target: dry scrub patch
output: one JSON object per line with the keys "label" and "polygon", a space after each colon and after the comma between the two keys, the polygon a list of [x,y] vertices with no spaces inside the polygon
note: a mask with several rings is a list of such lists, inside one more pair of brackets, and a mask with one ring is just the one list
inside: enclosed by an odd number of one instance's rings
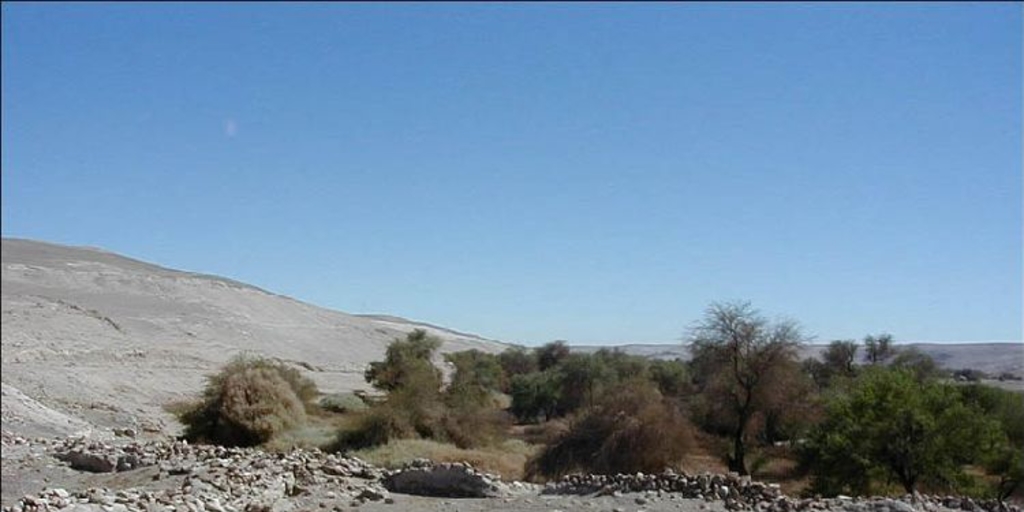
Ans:
{"label": "dry scrub patch", "polygon": [[482,471],[499,475],[506,480],[521,480],[526,462],[536,451],[538,447],[516,440],[509,440],[492,446],[473,449],[461,449],[453,445],[424,439],[398,439],[381,446],[356,451],[349,454],[375,465],[387,468],[397,468],[417,459],[428,459],[437,463],[452,462],[465,462]]}

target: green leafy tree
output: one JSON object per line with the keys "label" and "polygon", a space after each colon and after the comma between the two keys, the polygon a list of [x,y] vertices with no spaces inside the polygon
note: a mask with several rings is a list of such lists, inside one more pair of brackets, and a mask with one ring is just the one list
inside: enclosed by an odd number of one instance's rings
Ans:
{"label": "green leafy tree", "polygon": [[339,437],[339,446],[353,448],[369,442],[380,443],[396,437],[444,438],[443,420],[446,412],[441,393],[442,375],[432,362],[435,353],[442,343],[440,339],[429,335],[424,330],[418,329],[411,332],[403,339],[395,339],[387,348],[385,360],[371,363],[365,374],[366,381],[376,388],[388,392],[386,401],[373,407],[360,428],[353,432],[344,432]]}
{"label": "green leafy tree", "polygon": [[820,389],[829,388],[834,378],[852,378],[856,373],[856,356],[859,346],[855,340],[836,340],[831,342],[822,354],[822,360],[809,359],[804,361],[803,366],[804,371],[809,374]]}
{"label": "green leafy tree", "polygon": [[[423,385],[425,380],[430,380],[436,381],[437,387],[441,385],[441,372],[433,365],[432,360],[435,352],[441,345],[442,341],[435,337],[428,335],[426,331],[421,329],[416,329],[408,334],[404,340],[396,339],[387,348],[385,361],[372,362],[364,374],[366,381],[378,389],[385,391],[392,391],[398,388],[409,387],[414,380],[419,385]],[[434,376],[432,380],[430,374]]]}
{"label": "green leafy tree", "polygon": [[566,414],[586,406],[591,406],[602,391],[608,387],[614,385],[616,376],[614,370],[599,356],[583,354],[572,354],[564,359],[557,369],[557,374],[559,378],[560,388],[559,414]]}
{"label": "green leafy tree", "polygon": [[501,385],[503,373],[497,357],[477,350],[470,350],[446,354],[443,358],[455,368],[448,386],[442,390],[442,374],[433,364],[434,354],[441,342],[418,329],[403,339],[396,339],[388,346],[385,361],[373,362],[365,376],[375,387],[387,391],[387,398],[362,416],[355,427],[339,432],[334,448],[342,450],[358,449],[385,443],[394,438],[423,438],[452,443],[461,448],[473,448],[498,439],[507,428],[507,415],[497,407],[495,396]]}
{"label": "green leafy tree", "polygon": [[962,469],[965,464],[981,460],[985,452],[998,441],[1000,433],[998,425],[962,399],[955,387],[930,380],[919,380],[913,372],[899,368],[874,368],[863,373],[848,392],[834,395],[826,406],[826,418],[810,435],[804,454],[805,462],[813,474],[812,491],[828,495],[843,493],[868,494],[874,481],[896,481],[908,492],[913,492],[921,482],[954,490],[968,484],[969,479]]}
{"label": "green leafy tree", "polygon": [[770,409],[782,394],[780,390],[786,381],[782,372],[795,367],[796,351],[804,338],[796,324],[790,321],[770,323],[746,302],[714,304],[707,309],[704,318],[692,329],[690,347],[695,380],[704,397],[713,421],[729,429],[732,442],[732,451],[728,459],[730,469],[744,475],[748,474],[746,459],[749,428],[755,415]]}
{"label": "green leafy tree", "polygon": [[987,452],[983,464],[987,470],[998,478],[995,491],[998,498],[1005,500],[1020,488],[1024,480],[1024,397],[1019,393],[980,384],[972,384],[959,388],[965,402],[983,411],[985,415],[999,423],[1005,436],[993,445]]}
{"label": "green leafy tree", "polygon": [[915,347],[909,347],[897,352],[891,360],[890,365],[896,368],[904,368],[909,370],[920,380],[942,377],[947,373],[939,367],[932,357],[926,354]]}
{"label": "green leafy tree", "polygon": [[557,415],[560,399],[560,387],[558,377],[552,372],[533,372],[533,373],[517,375],[511,379],[510,392],[512,397],[511,412],[520,422],[526,422],[552,419]]}
{"label": "green leafy tree", "polygon": [[889,359],[895,355],[897,351],[893,343],[893,338],[891,334],[885,333],[877,335],[869,335],[864,338],[865,354],[865,361],[872,365],[883,364]]}
{"label": "green leafy tree", "polygon": [[444,359],[455,367],[447,392],[449,396],[465,397],[475,399],[481,403],[493,393],[501,390],[503,376],[503,372],[497,356],[474,349],[470,350],[446,354]]}
{"label": "green leafy tree", "polygon": [[558,365],[570,355],[570,351],[565,341],[560,340],[548,343],[536,349],[538,369],[542,372]]}
{"label": "green leafy tree", "polygon": [[672,361],[664,360],[657,360],[651,361],[648,370],[650,377],[664,397],[680,398],[690,394],[693,392],[692,384],[686,364],[682,361],[677,359]]}
{"label": "green leafy tree", "polygon": [[501,367],[503,375],[502,386],[502,391],[506,392],[510,391],[511,380],[516,376],[532,373],[538,371],[538,363],[534,353],[528,351],[522,347],[512,347],[498,354],[498,362]]}
{"label": "green leafy tree", "polygon": [[618,349],[614,349],[602,348],[595,352],[592,356],[611,372],[615,380],[620,381],[624,381],[636,378],[645,378],[649,376],[649,371],[650,363],[647,358],[640,356],[630,355]]}
{"label": "green leafy tree", "polygon": [[487,444],[500,438],[508,423],[507,414],[500,410],[496,398],[502,385],[504,375],[497,356],[477,350],[468,350],[447,354],[444,358],[455,367],[450,382],[444,393],[444,401],[447,408],[444,420],[446,438],[461,448],[469,448]]}
{"label": "green leafy tree", "polygon": [[823,356],[824,363],[831,371],[835,375],[839,375],[845,377],[853,377],[855,374],[855,368],[856,356],[859,346],[855,340],[835,340],[830,343]]}

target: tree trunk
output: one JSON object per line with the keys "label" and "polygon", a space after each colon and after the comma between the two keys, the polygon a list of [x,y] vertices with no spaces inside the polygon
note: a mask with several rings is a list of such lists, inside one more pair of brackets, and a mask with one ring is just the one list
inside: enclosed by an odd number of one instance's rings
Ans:
{"label": "tree trunk", "polygon": [[899,476],[901,483],[905,490],[906,494],[912,494],[916,485],[916,476],[907,472],[901,472]]}
{"label": "tree trunk", "polygon": [[729,470],[737,472],[739,475],[744,476],[749,475],[745,465],[745,446],[744,437],[747,421],[747,414],[741,414],[738,422],[737,429],[734,436],[734,443],[733,454],[729,461]]}

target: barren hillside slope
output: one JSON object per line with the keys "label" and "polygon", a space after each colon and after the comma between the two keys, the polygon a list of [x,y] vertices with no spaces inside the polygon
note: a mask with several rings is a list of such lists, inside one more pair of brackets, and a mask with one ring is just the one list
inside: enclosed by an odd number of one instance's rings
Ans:
{"label": "barren hillside slope", "polygon": [[502,343],[450,330],[390,317],[358,316],[324,309],[224,278],[171,270],[96,249],[71,247],[17,239],[2,240],[2,351],[3,417],[5,429],[34,433],[69,433],[94,425],[175,428],[162,406],[172,400],[193,396],[202,387],[203,377],[240,352],[248,351],[288,361],[303,367],[325,392],[366,388],[361,375],[367,363],[382,357],[388,342],[415,328],[424,328],[445,340],[442,352],[476,348],[489,351],[502,350]]}

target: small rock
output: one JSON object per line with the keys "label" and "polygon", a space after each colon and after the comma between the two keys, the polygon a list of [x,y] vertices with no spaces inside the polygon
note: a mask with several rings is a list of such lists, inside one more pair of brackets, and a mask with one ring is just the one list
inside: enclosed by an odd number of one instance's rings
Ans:
{"label": "small rock", "polygon": [[387,497],[386,493],[380,490],[370,487],[366,487],[357,497],[357,499],[369,501],[379,501],[383,500]]}

